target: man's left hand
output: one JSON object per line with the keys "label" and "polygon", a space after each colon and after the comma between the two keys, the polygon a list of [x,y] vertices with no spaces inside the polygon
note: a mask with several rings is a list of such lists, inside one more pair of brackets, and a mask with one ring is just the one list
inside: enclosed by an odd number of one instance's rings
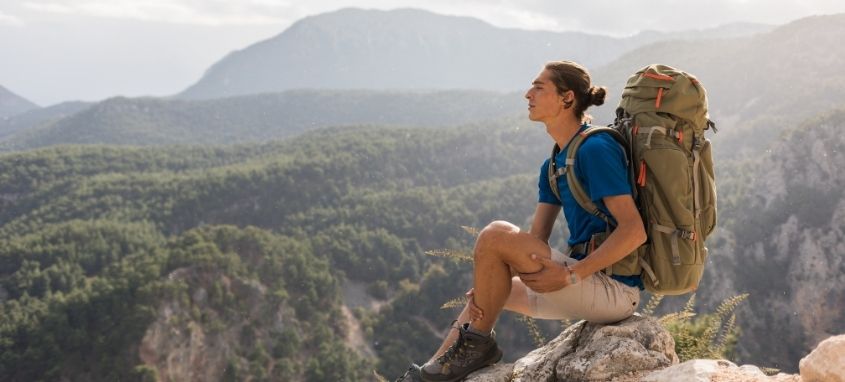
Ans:
{"label": "man's left hand", "polygon": [[526,286],[532,290],[539,293],[547,293],[559,290],[569,285],[570,275],[566,267],[555,262],[548,258],[532,254],[531,259],[536,261],[544,267],[540,271],[532,273],[519,273],[519,277]]}

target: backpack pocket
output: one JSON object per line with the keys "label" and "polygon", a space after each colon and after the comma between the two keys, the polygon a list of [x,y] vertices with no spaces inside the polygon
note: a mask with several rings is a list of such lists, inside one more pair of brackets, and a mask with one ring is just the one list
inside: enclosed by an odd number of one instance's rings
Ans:
{"label": "backpack pocket", "polygon": [[650,240],[650,252],[670,255],[666,261],[673,265],[700,263],[701,259],[696,257],[695,242],[695,219],[693,211],[691,164],[688,155],[681,149],[670,144],[654,146],[641,152],[641,167],[637,179],[637,183],[646,211],[648,233]]}
{"label": "backpack pocket", "polygon": [[716,189],[711,146],[709,140],[705,140],[700,152],[699,182],[701,203],[701,210],[699,218],[700,232],[701,234],[699,240],[704,240],[711,234],[715,227],[716,223]]}

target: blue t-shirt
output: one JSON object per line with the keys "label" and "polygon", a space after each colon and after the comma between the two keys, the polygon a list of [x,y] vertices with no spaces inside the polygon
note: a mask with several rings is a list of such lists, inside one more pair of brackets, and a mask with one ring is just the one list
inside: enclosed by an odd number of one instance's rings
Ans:
{"label": "blue t-shirt", "polygon": [[[612,217],[602,199],[608,196],[632,194],[624,150],[614,138],[605,133],[599,133],[585,140],[581,145],[576,155],[574,168],[576,176],[584,187],[586,193],[602,212]],[[541,167],[539,183],[539,202],[563,206],[562,207],[570,234],[567,242],[571,246],[589,241],[592,235],[607,231],[606,223],[601,219],[589,213],[578,205],[570,190],[565,175],[557,179],[558,189],[563,203],[556,198],[549,185],[548,170],[550,161],[548,158]],[[628,285],[642,287],[640,276],[622,276],[612,275],[613,278]],[[563,148],[555,158],[559,169],[565,162],[569,146]],[[571,255],[580,260],[586,256],[580,253]],[[583,124],[581,130],[586,129],[588,125]]]}

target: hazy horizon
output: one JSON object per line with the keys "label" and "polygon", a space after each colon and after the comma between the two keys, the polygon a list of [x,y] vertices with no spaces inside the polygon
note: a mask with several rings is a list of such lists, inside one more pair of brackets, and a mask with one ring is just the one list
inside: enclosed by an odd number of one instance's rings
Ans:
{"label": "hazy horizon", "polygon": [[644,30],[669,31],[700,29],[741,22],[779,25],[811,15],[845,12],[845,3],[828,0],[807,1],[787,0],[777,2],[777,6],[762,0],[724,0],[683,5],[686,12],[698,14],[695,18],[674,18],[679,1],[663,0],[657,3],[639,0],[620,5],[608,0],[581,4],[576,8],[543,0],[525,2],[499,1],[492,5],[479,1],[457,3],[438,0],[424,3],[414,0],[392,1],[363,0],[354,2],[334,1],[317,1],[302,3],[280,0],[250,0],[233,2],[186,0],[175,1],[33,0],[15,4],[0,4],[0,50],[6,53],[0,64],[0,84],[16,94],[42,106],[73,100],[94,101],[115,96],[166,96],[180,92],[197,81],[209,67],[227,54],[279,34],[296,21],[305,17],[351,7],[370,9],[418,8],[440,14],[475,17],[498,27],[535,30],[574,31],[615,36],[633,35]]}

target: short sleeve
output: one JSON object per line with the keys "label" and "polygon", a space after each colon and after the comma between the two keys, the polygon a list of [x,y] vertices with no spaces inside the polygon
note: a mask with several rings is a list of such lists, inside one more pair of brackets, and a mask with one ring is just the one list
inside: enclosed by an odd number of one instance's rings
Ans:
{"label": "short sleeve", "polygon": [[538,185],[539,191],[539,198],[538,202],[556,205],[561,205],[560,201],[554,194],[549,183],[548,170],[550,159],[547,159],[541,167]]}
{"label": "short sleeve", "polygon": [[578,150],[576,161],[579,177],[582,181],[592,201],[598,203],[605,197],[617,195],[632,194],[631,186],[629,182],[628,173],[624,151],[620,145],[611,137],[605,134],[599,134],[585,141]]}

